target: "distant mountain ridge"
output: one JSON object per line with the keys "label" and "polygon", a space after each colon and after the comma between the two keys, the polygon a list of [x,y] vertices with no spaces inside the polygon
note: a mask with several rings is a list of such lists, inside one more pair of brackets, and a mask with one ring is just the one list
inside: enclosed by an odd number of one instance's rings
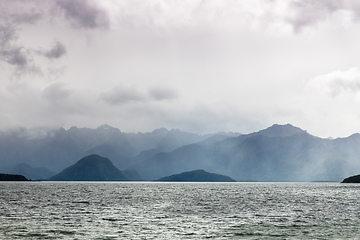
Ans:
{"label": "distant mountain ridge", "polygon": [[150,156],[130,167],[137,170],[145,179],[156,179],[160,177],[202,168],[214,172],[230,176],[239,181],[314,181],[318,180],[339,181],[345,176],[353,174],[353,170],[360,169],[360,137],[352,136],[348,138],[331,140],[319,138],[289,124],[283,125],[276,124],[266,129],[258,132],[212,141],[207,144],[197,143],[183,146],[171,152],[165,153],[161,152]]}
{"label": "distant mountain ridge", "polygon": [[7,172],[11,174],[16,174],[25,176],[28,179],[34,180],[47,179],[55,174],[55,173],[44,167],[40,167],[34,168],[25,163],[21,163],[16,165],[10,169],[5,172]]}
{"label": "distant mountain ridge", "polygon": [[79,159],[87,155],[96,154],[112,159],[114,165],[123,170],[132,165],[131,160],[142,151],[153,150],[160,152],[168,152],[184,145],[202,141],[208,137],[196,134],[184,132],[177,130],[157,129],[152,132],[144,133],[125,133],[108,125],[104,124],[95,129],[72,127],[67,130],[62,128],[56,129],[21,129],[5,132],[0,132],[0,152],[3,154],[0,162],[0,168],[7,169],[15,168],[19,163],[25,163],[32,168],[45,167],[54,172],[57,172],[74,163]]}
{"label": "distant mountain ridge", "polygon": [[111,160],[118,169],[125,170],[131,175],[136,171],[146,180],[153,180],[179,173],[191,171],[195,169],[204,169],[208,171],[230,176],[238,181],[340,181],[347,176],[355,175],[360,170],[360,134],[354,134],[346,138],[328,139],[319,138],[310,134],[306,131],[288,124],[282,125],[275,124],[270,127],[250,134],[228,133],[221,133],[205,135],[196,134],[162,128],[146,133],[125,133],[108,125],[103,125],[95,129],[71,127],[70,129],[38,129],[32,130],[20,129],[16,131],[0,132],[0,151],[2,155],[0,161],[0,169],[10,169],[21,163],[25,163],[32,168],[44,167],[56,172],[76,163],[80,159],[87,155],[97,154]]}

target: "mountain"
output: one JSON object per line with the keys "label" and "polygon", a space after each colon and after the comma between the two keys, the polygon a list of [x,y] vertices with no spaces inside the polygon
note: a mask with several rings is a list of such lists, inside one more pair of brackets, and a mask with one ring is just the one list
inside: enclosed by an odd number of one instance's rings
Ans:
{"label": "mountain", "polygon": [[275,124],[269,128],[253,133],[230,138],[209,141],[205,145],[201,142],[183,146],[171,152],[162,152],[144,157],[130,168],[138,171],[140,175],[149,180],[195,169],[205,169],[209,171],[231,176],[238,181],[316,181],[320,180],[339,181],[347,175],[353,174],[356,169],[360,169],[360,135],[356,134],[347,138],[330,140],[316,137],[290,124],[280,125]]}
{"label": "mountain", "polygon": [[56,181],[126,181],[130,179],[125,176],[119,169],[117,169],[109,159],[94,154],[83,158],[73,165],[67,168],[58,174],[50,178],[49,180]]}
{"label": "mountain", "polygon": [[307,132],[297,127],[295,127],[290,124],[281,125],[277,124],[275,124],[270,127],[255,133],[252,135],[261,135],[269,137],[287,137],[299,134],[302,134],[307,133]]}
{"label": "mountain", "polygon": [[205,170],[193,170],[195,171],[185,172],[165,177],[159,179],[156,181],[172,181],[191,182],[236,182],[235,180],[227,176],[213,173],[206,172]]}
{"label": "mountain", "polygon": [[0,165],[0,169],[9,169],[18,164],[25,163],[34,168],[45,167],[54,172],[58,172],[68,166],[73,164],[82,157],[93,154],[97,154],[113,160],[114,165],[120,169],[124,170],[133,165],[132,161],[140,152],[151,150],[158,152],[166,152],[171,151],[184,145],[194,143],[205,140],[208,136],[204,136],[196,134],[183,132],[179,130],[168,130],[164,128],[145,133],[125,133],[114,127],[104,124],[95,129],[72,127],[67,130],[62,128],[52,129],[41,128],[33,129],[26,129],[22,128],[16,129],[10,131],[0,132],[0,151],[2,155]]}
{"label": "mountain", "polygon": [[343,183],[360,183],[360,175],[356,175],[354,176],[353,176],[346,178],[341,182]]}
{"label": "mountain", "polygon": [[0,181],[29,181],[28,179],[21,175],[5,174],[1,174],[0,172]]}
{"label": "mountain", "polygon": [[203,135],[162,128],[147,133],[125,133],[106,124],[94,129],[73,127],[66,130],[62,128],[56,129],[18,129],[4,132],[0,132],[0,169],[7,173],[18,164],[24,163],[35,169],[46,168],[54,172],[59,172],[65,168],[76,163],[81,157],[96,154],[112,160],[114,166],[123,171],[129,170],[128,174],[134,178],[139,178],[130,171],[135,171],[146,180],[152,180],[182,172],[187,172],[196,169],[204,169],[208,171],[230,176],[239,181],[340,181],[346,177],[357,174],[360,168],[360,134],[354,134],[345,138],[325,139],[314,136],[303,130],[290,124],[281,125],[275,124],[265,129],[249,134],[227,133],[222,132],[208,135]]}

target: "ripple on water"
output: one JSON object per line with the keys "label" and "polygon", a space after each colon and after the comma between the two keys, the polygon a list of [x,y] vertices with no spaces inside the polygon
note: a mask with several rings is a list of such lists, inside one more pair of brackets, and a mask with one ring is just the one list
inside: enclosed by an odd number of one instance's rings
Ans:
{"label": "ripple on water", "polygon": [[13,183],[0,183],[0,239],[210,239],[320,239],[353,239],[360,225],[359,209],[357,200],[360,196],[360,188],[346,185],[322,183],[176,183],[92,182],[45,182]]}

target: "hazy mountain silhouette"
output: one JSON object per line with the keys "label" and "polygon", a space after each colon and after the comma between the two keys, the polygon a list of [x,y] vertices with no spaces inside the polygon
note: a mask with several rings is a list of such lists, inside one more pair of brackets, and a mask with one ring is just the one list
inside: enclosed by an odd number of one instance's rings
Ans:
{"label": "hazy mountain silhouette", "polygon": [[73,165],[65,169],[58,174],[50,178],[49,180],[56,181],[126,181],[131,179],[127,177],[118,169],[117,169],[109,159],[94,154],[83,158]]}
{"label": "hazy mountain silhouette", "polygon": [[205,170],[193,170],[195,171],[185,172],[165,177],[159,179],[156,181],[173,181],[192,182],[235,182],[235,180],[227,176],[213,173],[206,172]]}
{"label": "hazy mountain silhouette", "polygon": [[8,171],[5,171],[11,174],[15,174],[22,175],[29,179],[35,180],[40,179],[47,179],[55,174],[55,172],[51,171],[48,169],[44,167],[40,167],[34,168],[25,163],[20,163],[13,167]]}
{"label": "hazy mountain silhouette", "polygon": [[124,133],[117,129],[104,124],[96,129],[73,127],[67,130],[63,129],[21,129],[5,132],[0,132],[0,151],[2,155],[0,163],[0,169],[10,169],[21,163],[25,163],[34,168],[45,167],[56,173],[75,163],[84,156],[95,154],[111,159],[117,168],[123,170],[135,170],[146,180],[152,180],[182,172],[187,172],[197,168],[230,176],[239,181],[244,180],[267,181],[319,181],[323,180],[340,181],[347,176],[355,175],[360,170],[360,134],[354,134],[346,138],[330,139],[324,139],[314,136],[299,128],[289,124],[283,125],[276,124],[268,128],[251,134],[221,133],[207,135],[200,135],[162,128],[146,133]]}
{"label": "hazy mountain silhouette", "polygon": [[356,134],[348,138],[331,140],[319,138],[311,135],[305,131],[291,125],[274,125],[264,130],[258,132],[217,141],[211,141],[207,144],[198,143],[184,146],[168,153],[157,153],[135,164],[131,168],[136,170],[146,179],[157,179],[161,177],[195,169],[204,169],[211,172],[216,172],[230,176],[240,181],[244,180],[269,181],[301,181],[330,180],[340,181],[344,176],[349,175],[355,170],[360,168],[360,135]]}
{"label": "hazy mountain silhouette", "polygon": [[123,133],[120,130],[105,124],[95,129],[72,127],[67,130],[62,128],[58,129],[20,129],[4,132],[0,132],[0,151],[2,154],[2,158],[0,162],[0,168],[4,168],[9,169],[20,163],[25,163],[34,168],[41,167],[45,167],[55,172],[59,172],[66,167],[73,164],[82,157],[87,155],[96,154],[112,159],[114,165],[123,170],[134,164],[130,161],[135,158],[140,152],[149,150],[166,152],[171,151],[183,145],[189,144],[204,140],[208,136],[202,136],[197,134],[187,133],[177,130],[158,129],[148,133]]}

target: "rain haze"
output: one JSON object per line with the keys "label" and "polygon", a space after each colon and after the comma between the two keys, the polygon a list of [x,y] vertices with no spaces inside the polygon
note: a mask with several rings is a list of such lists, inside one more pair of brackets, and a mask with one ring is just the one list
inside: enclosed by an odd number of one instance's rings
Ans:
{"label": "rain haze", "polygon": [[55,1],[35,0],[2,0],[0,7],[0,130],[22,127],[95,127],[106,123],[125,132],[146,132],[162,127],[200,133],[227,131],[250,133],[267,127],[275,123],[282,124],[290,123],[320,137],[345,137],[360,131],[360,68],[359,64],[360,48],[360,3],[356,1],[269,0],[217,1],[213,0],[169,1],[121,1],[59,0]]}

